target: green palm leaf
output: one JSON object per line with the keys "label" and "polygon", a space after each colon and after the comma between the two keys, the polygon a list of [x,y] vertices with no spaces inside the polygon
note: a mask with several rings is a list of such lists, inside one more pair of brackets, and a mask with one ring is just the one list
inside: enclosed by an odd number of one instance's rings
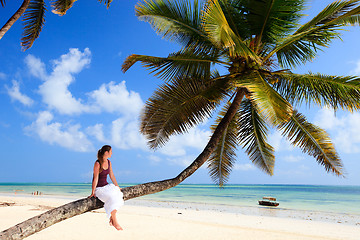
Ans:
{"label": "green palm leaf", "polygon": [[247,15],[248,23],[250,26],[252,34],[256,34],[256,48],[258,48],[261,43],[272,44],[277,43],[278,39],[283,37],[290,33],[297,25],[297,23],[302,15],[300,13],[304,7],[304,1],[273,0],[269,0],[267,1],[249,1],[248,5],[249,13]]}
{"label": "green palm leaf", "polygon": [[[175,40],[181,44],[182,49],[164,58],[139,55],[132,55],[127,58],[122,67],[124,72],[137,62],[140,62],[155,74],[166,81],[147,102],[142,115],[141,131],[148,138],[150,147],[156,148],[164,144],[171,135],[183,133],[210,116],[223,100],[230,97],[240,88],[242,93],[246,94],[247,100],[242,102],[238,113],[223,134],[210,159],[208,167],[213,180],[222,185],[226,183],[234,162],[236,145],[241,143],[252,161],[265,172],[273,175],[274,161],[274,150],[267,142],[267,123],[279,128],[291,142],[313,157],[329,171],[342,175],[342,165],[325,131],[307,122],[303,116],[293,111],[292,104],[310,103],[353,111],[360,108],[360,79],[356,77],[331,76],[318,74],[294,74],[284,66],[293,67],[313,59],[318,51],[328,47],[333,40],[337,38],[347,25],[360,25],[360,0],[335,1],[305,24],[299,25],[305,0],[207,0],[200,3],[196,0],[142,0],[136,7],[136,13],[139,18],[150,23],[155,30],[166,39]],[[226,71],[223,75],[210,73],[218,67]],[[223,118],[222,113],[213,127]],[[233,137],[237,131],[237,142]]]}
{"label": "green palm leaf", "polygon": [[122,70],[125,72],[134,64],[139,61],[146,67],[151,70],[157,76],[166,80],[171,79],[176,76],[208,76],[210,73],[211,65],[216,63],[221,64],[228,64],[219,60],[219,54],[209,53],[197,48],[196,49],[188,47],[174,54],[170,54],[167,58],[155,57],[143,55],[137,55],[133,54],[126,59],[122,66]]}
{"label": "green palm leaf", "polygon": [[43,0],[32,0],[29,5],[25,13],[24,14],[23,20],[24,24],[24,29],[23,36],[21,40],[21,44],[24,51],[25,50],[29,49],[32,45],[36,38],[38,38],[43,26],[45,22],[44,16],[45,17],[46,8],[45,4]]}
{"label": "green palm leaf", "polygon": [[53,9],[52,12],[61,16],[65,15],[67,11],[68,10],[72,7],[73,3],[77,0],[54,0],[56,1],[52,1],[51,5]]}
{"label": "green palm leaf", "polygon": [[148,99],[141,117],[141,125],[140,130],[148,139],[149,147],[156,148],[165,144],[165,143],[171,135],[187,132],[188,129],[196,125],[211,116],[212,112],[219,104],[222,98],[225,96],[228,85],[226,79],[213,80],[213,78],[208,79],[190,78],[178,79],[160,86],[155,92],[152,97]]}
{"label": "green palm leaf", "polygon": [[240,129],[238,133],[239,144],[246,148],[246,152],[249,156],[250,160],[258,167],[269,175],[273,175],[274,164],[275,162],[274,151],[273,147],[266,142],[268,129],[264,120],[258,113],[256,109],[253,105],[250,100],[246,99],[242,103],[240,107],[238,124]]}
{"label": "green palm leaf", "polygon": [[270,121],[274,125],[281,124],[279,123],[285,122],[289,119],[292,113],[292,107],[290,103],[286,100],[267,83],[258,72],[253,72],[238,78],[235,82],[235,86],[240,87],[246,87],[250,93],[250,97],[256,106],[258,110],[257,110],[262,116]]}
{"label": "green palm leaf", "polygon": [[[354,14],[350,11],[359,11],[351,8],[354,8],[359,1],[360,0],[357,0],[353,1],[336,1],[332,3],[331,3],[327,6],[316,16],[311,20],[305,24],[300,27],[296,32],[297,33],[304,32],[308,31],[313,29],[312,28],[317,26],[326,25],[330,23],[335,24],[333,23],[338,22],[339,19],[347,19],[348,16],[346,14],[352,15]],[[357,12],[356,15],[358,14]]]}
{"label": "green palm leaf", "polygon": [[335,76],[319,74],[296,74],[285,72],[277,74],[279,80],[274,84],[274,88],[283,96],[291,102],[295,104],[299,105],[303,102],[308,103],[306,104],[314,103],[322,107],[324,106],[331,107],[335,110],[339,108],[352,111],[360,109],[360,78],[352,76]]}
{"label": "green palm leaf", "polygon": [[333,39],[341,37],[340,36],[339,28],[351,24],[359,24],[360,20],[360,7],[355,7],[359,1],[338,1],[329,5],[319,14],[307,23],[302,26],[293,34],[283,39],[266,57],[264,61],[268,59],[274,54],[276,53],[280,66],[284,67],[288,66],[292,67],[310,60],[316,56],[316,52],[323,47],[327,47]]}
{"label": "green palm leaf", "polygon": [[207,37],[201,28],[200,19],[201,21],[201,9],[202,7],[197,0],[192,1],[188,0],[175,2],[168,0],[150,0],[140,2],[135,6],[136,10],[136,15],[141,20],[149,22],[159,35],[160,33],[164,38],[177,41],[187,47],[190,43],[198,41],[206,46]]}
{"label": "green palm leaf", "polygon": [[[236,114],[222,135],[218,144],[208,160],[208,167],[209,173],[214,182],[221,187],[227,182],[235,160],[236,154],[235,152],[238,144],[237,141],[237,135],[239,131],[239,127],[237,119],[240,115]],[[229,102],[219,114],[220,115],[217,119],[215,123],[211,128],[213,133],[220,122],[226,113],[231,104]]]}
{"label": "green palm leaf", "polygon": [[327,172],[332,172],[337,175],[343,175],[343,168],[341,160],[338,155],[328,135],[325,131],[318,127],[306,121],[306,118],[301,114],[295,111],[294,113],[289,121],[278,128],[283,132],[282,134],[290,140],[292,144],[299,147],[303,152],[308,154],[314,157],[319,164],[324,166]]}
{"label": "green palm leaf", "polygon": [[214,45],[221,49],[222,48],[228,49],[230,56],[234,58],[239,57],[243,57],[247,59],[251,59],[259,64],[261,61],[257,55],[252,51],[240,37],[241,36],[236,35],[234,31],[230,26],[222,9],[221,5],[218,0],[209,0],[206,4],[203,17],[203,21],[204,29],[210,38]]}

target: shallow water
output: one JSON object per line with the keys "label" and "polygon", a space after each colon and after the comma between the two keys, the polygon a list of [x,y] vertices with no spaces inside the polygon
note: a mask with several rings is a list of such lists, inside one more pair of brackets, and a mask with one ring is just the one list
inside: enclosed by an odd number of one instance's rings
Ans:
{"label": "shallow water", "polygon": [[[190,203],[221,205],[228,207],[248,207],[261,208],[256,202],[264,196],[269,196],[276,197],[280,204],[278,208],[285,210],[301,210],[339,213],[360,215],[360,186],[330,186],[308,185],[228,185],[223,188],[213,185],[180,184],[180,185],[166,191],[141,197],[139,199],[152,201]],[[40,192],[45,195],[58,195],[80,197],[85,197],[89,195],[91,191],[91,184],[87,183],[0,183],[0,193],[31,194],[36,191]],[[126,187],[134,184],[121,184],[121,187]]]}

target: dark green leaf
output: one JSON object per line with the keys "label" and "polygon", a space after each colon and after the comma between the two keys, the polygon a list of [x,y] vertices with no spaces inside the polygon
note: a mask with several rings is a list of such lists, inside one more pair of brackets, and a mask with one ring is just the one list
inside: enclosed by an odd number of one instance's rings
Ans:
{"label": "dark green leaf", "polygon": [[31,1],[27,9],[24,14],[23,21],[24,25],[24,29],[23,36],[21,40],[21,44],[24,51],[25,50],[29,49],[32,45],[36,38],[38,38],[43,26],[45,22],[45,16],[46,8],[45,4],[43,0],[31,0]]}
{"label": "dark green leaf", "polygon": [[162,147],[171,135],[187,132],[188,129],[196,125],[211,116],[212,112],[220,102],[225,95],[228,86],[226,79],[213,80],[213,78],[207,79],[192,79],[187,78],[185,79],[177,79],[169,83],[164,84],[157,89],[153,95],[146,103],[141,119],[141,131],[148,138],[150,148]]}
{"label": "dark green leaf", "polygon": [[247,99],[242,102],[240,108],[238,124],[240,129],[238,133],[239,144],[246,148],[246,152],[249,156],[250,160],[263,171],[270,175],[273,175],[274,163],[275,163],[274,150],[272,146],[267,143],[267,135],[268,129],[264,120],[258,113],[256,109],[253,105],[250,100]]}
{"label": "dark green leaf", "polygon": [[278,81],[274,84],[274,88],[283,96],[291,102],[295,104],[299,105],[303,102],[308,103],[306,104],[314,103],[322,107],[332,107],[335,111],[339,108],[352,111],[360,109],[360,78],[353,76],[335,76],[319,74],[296,74],[284,72],[276,75]]}
{"label": "dark green leaf", "polygon": [[[222,135],[218,144],[208,160],[208,167],[209,173],[215,183],[221,187],[227,182],[235,160],[236,154],[235,152],[238,144],[237,141],[237,136],[239,131],[239,127],[237,119],[240,115],[236,114]],[[220,115],[217,119],[215,123],[211,128],[213,133],[216,128],[226,113],[231,104],[232,103],[228,103],[219,114]]]}
{"label": "dark green leaf", "polygon": [[338,155],[327,133],[322,129],[306,121],[306,118],[301,114],[295,111],[293,115],[289,121],[279,127],[285,137],[290,140],[292,144],[299,147],[303,152],[313,156],[320,165],[324,166],[327,172],[332,172],[337,175],[343,175],[343,168],[341,160]]}

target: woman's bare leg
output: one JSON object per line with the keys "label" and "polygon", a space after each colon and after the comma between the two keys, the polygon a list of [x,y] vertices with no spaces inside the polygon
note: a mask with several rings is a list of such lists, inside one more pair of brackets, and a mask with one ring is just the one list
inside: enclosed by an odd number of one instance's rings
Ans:
{"label": "woman's bare leg", "polygon": [[111,213],[110,222],[110,224],[116,228],[118,230],[123,230],[121,226],[119,224],[116,217],[117,210],[113,210]]}

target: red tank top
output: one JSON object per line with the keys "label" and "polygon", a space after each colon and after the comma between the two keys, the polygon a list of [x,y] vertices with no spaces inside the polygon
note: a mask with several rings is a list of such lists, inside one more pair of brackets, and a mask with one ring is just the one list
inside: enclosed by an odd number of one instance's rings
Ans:
{"label": "red tank top", "polygon": [[100,172],[99,175],[98,182],[96,187],[102,187],[108,184],[107,179],[107,175],[109,174],[110,170],[110,160],[108,160],[108,167],[107,169]]}

